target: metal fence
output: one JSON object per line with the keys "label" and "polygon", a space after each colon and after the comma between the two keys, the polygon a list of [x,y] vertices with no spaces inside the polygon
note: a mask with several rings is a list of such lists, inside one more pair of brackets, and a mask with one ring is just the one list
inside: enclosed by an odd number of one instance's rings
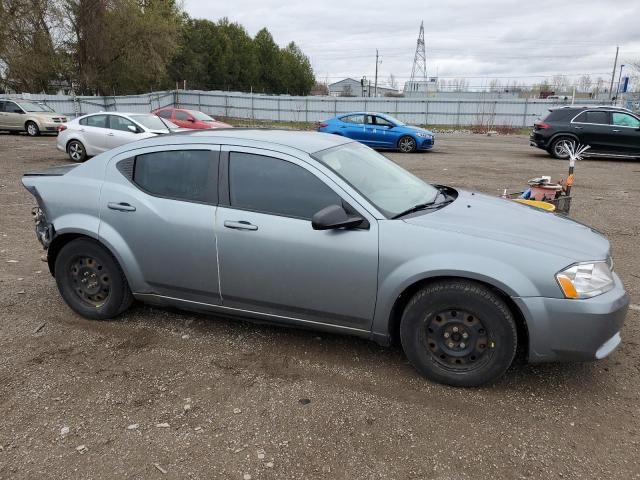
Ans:
{"label": "metal fence", "polygon": [[[468,126],[478,125],[522,127],[530,126],[538,118],[545,115],[549,108],[567,104],[567,102],[531,99],[500,99],[480,100],[417,98],[380,98],[358,97],[340,98],[324,96],[313,96],[301,97],[281,95],[266,95],[235,92],[174,90],[129,96],[103,96],[26,95],[30,99],[44,102],[57,112],[70,116],[76,116],[101,111],[148,112],[159,107],[174,106],[200,110],[213,116],[261,121],[316,122],[344,113],[356,111],[374,111],[390,114],[407,123],[422,125],[445,125]],[[579,104],[600,104],[603,102],[579,100]]]}

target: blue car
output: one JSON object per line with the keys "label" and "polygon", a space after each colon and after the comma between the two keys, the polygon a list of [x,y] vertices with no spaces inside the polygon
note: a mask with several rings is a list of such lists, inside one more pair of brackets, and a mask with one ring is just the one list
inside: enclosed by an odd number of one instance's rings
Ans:
{"label": "blue car", "polygon": [[318,131],[344,136],[358,141],[373,148],[388,149],[398,149],[402,152],[407,153],[432,149],[435,141],[434,134],[430,131],[417,127],[407,125],[397,119],[385,114],[366,112],[354,112],[344,114],[319,123]]}

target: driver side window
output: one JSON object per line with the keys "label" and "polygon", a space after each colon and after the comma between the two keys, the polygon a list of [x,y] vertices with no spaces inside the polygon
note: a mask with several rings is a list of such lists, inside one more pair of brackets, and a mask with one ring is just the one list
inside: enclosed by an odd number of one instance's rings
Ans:
{"label": "driver side window", "polygon": [[115,115],[111,115],[110,118],[110,129],[128,132],[134,133],[129,129],[129,126],[137,128],[135,124],[129,120],[123,117]]}
{"label": "driver side window", "polygon": [[623,126],[627,127],[640,128],[640,120],[639,120],[631,115],[624,113],[613,112],[613,124],[617,126]]}
{"label": "driver side window", "polygon": [[267,156],[232,151],[229,158],[229,191],[231,208],[253,211],[268,214],[310,220],[314,214],[330,205],[342,205],[342,200],[335,192],[309,171],[291,162]]}

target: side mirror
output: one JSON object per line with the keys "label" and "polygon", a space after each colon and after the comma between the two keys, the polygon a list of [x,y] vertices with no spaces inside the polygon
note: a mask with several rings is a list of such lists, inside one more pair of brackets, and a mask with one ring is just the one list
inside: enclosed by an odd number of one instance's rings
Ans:
{"label": "side mirror", "polygon": [[349,215],[342,206],[336,205],[330,205],[313,215],[312,220],[312,228],[315,230],[326,230],[344,228],[354,228],[359,226],[364,220],[363,218],[357,215]]}
{"label": "side mirror", "polygon": [[133,125],[128,125],[127,127],[129,131],[136,134],[140,132],[139,131],[137,127]]}
{"label": "side mirror", "polygon": [[191,117],[187,119],[189,120],[188,121],[192,123],[195,123],[195,119]]}

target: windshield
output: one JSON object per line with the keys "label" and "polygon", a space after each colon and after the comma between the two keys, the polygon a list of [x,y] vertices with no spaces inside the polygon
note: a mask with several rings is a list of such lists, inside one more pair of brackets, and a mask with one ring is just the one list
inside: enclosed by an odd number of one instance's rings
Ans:
{"label": "windshield", "polygon": [[206,114],[202,112],[198,111],[192,111],[188,112],[197,120],[204,121],[215,121],[213,118]]}
{"label": "windshield", "polygon": [[158,116],[150,114],[141,114],[139,115],[130,115],[130,118],[139,123],[149,130],[169,130],[169,128],[179,128],[179,127],[166,120],[161,120]]}
{"label": "windshield", "polygon": [[418,204],[434,201],[438,193],[437,189],[418,178],[377,152],[357,142],[354,142],[318,152],[312,155],[332,170],[354,188],[389,218],[394,216]]}
{"label": "windshield", "polygon": [[384,118],[397,125],[400,126],[406,125],[405,123],[389,115],[385,115],[379,115],[383,118]]}
{"label": "windshield", "polygon": [[45,112],[50,113],[55,111],[45,105],[40,103],[28,102],[20,102],[19,104],[22,109],[27,112]]}

